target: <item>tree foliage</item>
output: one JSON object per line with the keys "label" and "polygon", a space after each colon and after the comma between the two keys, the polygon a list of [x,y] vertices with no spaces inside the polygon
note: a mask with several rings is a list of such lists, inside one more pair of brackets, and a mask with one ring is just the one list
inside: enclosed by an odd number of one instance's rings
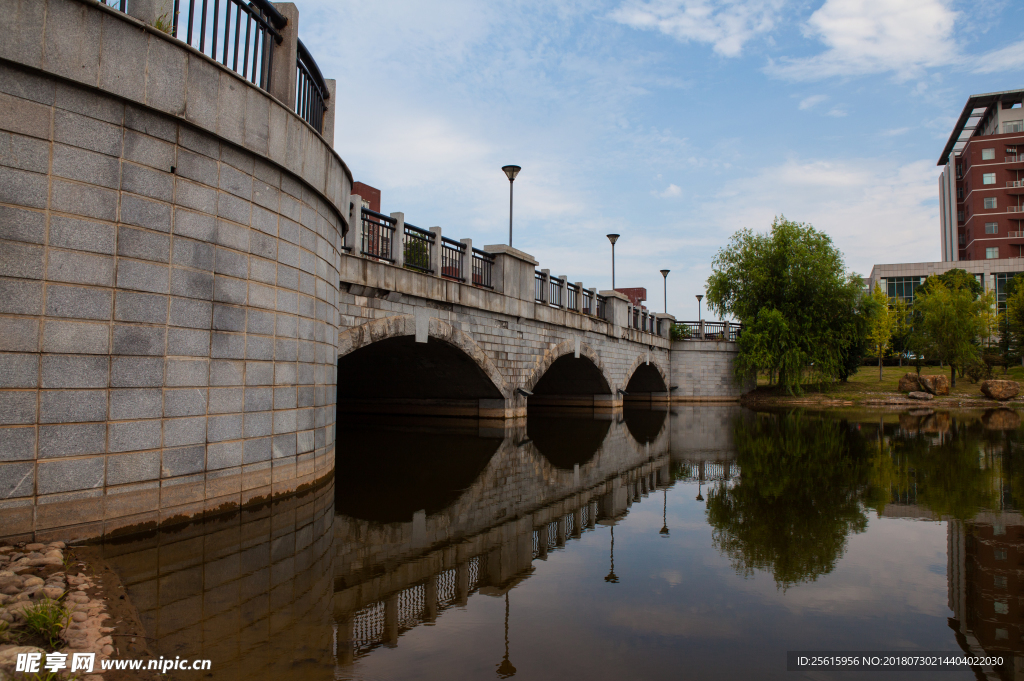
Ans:
{"label": "tree foliage", "polygon": [[809,371],[812,379],[827,380],[845,379],[858,365],[866,347],[867,321],[874,303],[861,294],[861,277],[847,273],[843,257],[827,235],[808,224],[792,222],[780,216],[773,221],[769,234],[759,234],[747,229],[734,233],[729,245],[715,256],[707,286],[708,308],[720,316],[731,315],[744,325],[735,366],[738,376],[748,376],[754,372],[765,372],[772,383],[777,383],[791,393],[800,391],[801,378]]}
{"label": "tree foliage", "polygon": [[875,303],[874,312],[869,321],[866,338],[873,353],[878,358],[879,374],[879,380],[882,381],[882,359],[888,353],[892,346],[893,337],[899,325],[900,313],[896,305],[891,305],[887,295],[877,283],[871,297]]}
{"label": "tree foliage", "polygon": [[985,333],[985,316],[994,303],[992,293],[981,293],[981,288],[972,275],[961,270],[951,270],[944,275],[929,278],[916,294],[914,306],[915,316],[915,331],[918,335],[918,348],[926,355],[934,356],[951,367],[951,383],[955,386],[956,368],[963,369],[980,360],[979,341]]}

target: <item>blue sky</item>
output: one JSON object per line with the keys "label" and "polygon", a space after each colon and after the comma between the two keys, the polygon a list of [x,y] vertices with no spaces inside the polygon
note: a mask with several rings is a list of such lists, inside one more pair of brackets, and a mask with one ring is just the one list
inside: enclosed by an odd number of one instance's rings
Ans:
{"label": "blue sky", "polygon": [[623,235],[616,247],[617,286],[647,286],[651,308],[662,309],[660,268],[669,268],[669,312],[686,319],[696,318],[694,294],[702,292],[714,255],[738,228],[768,229],[774,214],[809,223],[831,235],[853,270],[866,275],[874,263],[938,260],[937,158],[968,95],[1024,87],[1024,4],[1005,1],[889,0],[521,0],[516,2],[381,0],[299,0],[300,34],[326,75],[338,81],[336,148],[358,179],[381,189],[383,212],[401,211],[417,227],[441,226],[448,237],[473,239],[476,246],[507,242],[508,183],[499,167],[512,162],[524,168],[516,183],[515,246],[530,253],[555,274],[601,289],[610,288],[609,231]]}

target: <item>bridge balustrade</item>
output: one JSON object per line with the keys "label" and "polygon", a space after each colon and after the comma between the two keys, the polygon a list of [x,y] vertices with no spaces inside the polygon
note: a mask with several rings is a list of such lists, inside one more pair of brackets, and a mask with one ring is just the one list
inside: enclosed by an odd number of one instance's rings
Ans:
{"label": "bridge balustrade", "polygon": [[465,245],[457,241],[441,236],[441,272],[442,276],[459,282],[466,281],[462,274],[462,264]]}
{"label": "bridge balustrade", "polygon": [[390,217],[363,207],[362,212],[361,247],[360,252],[366,256],[391,263],[395,262],[392,249],[396,220]]}
{"label": "bridge balustrade", "polygon": [[[289,22],[269,0],[174,0],[172,9],[152,22],[154,27],[166,32],[240,75],[256,86],[280,97],[277,83],[273,82],[275,52],[282,49],[284,38],[282,31]],[[294,69],[294,111],[320,134],[324,134],[325,115],[330,94],[327,84],[315,60],[296,35],[296,55]],[[105,0],[105,5],[129,14],[127,0]]]}
{"label": "bridge balustrade", "polygon": [[403,264],[406,268],[429,274],[433,273],[430,261],[430,254],[435,240],[434,233],[404,222],[403,239]]}
{"label": "bridge balustrade", "polygon": [[492,275],[493,264],[495,259],[493,255],[473,247],[472,252],[472,284],[493,290]]}
{"label": "bridge balustrade", "polygon": [[699,321],[679,321],[674,324],[684,329],[689,340],[724,340],[733,342],[737,341],[742,332],[742,325],[734,322],[726,321],[715,321],[701,320]]}

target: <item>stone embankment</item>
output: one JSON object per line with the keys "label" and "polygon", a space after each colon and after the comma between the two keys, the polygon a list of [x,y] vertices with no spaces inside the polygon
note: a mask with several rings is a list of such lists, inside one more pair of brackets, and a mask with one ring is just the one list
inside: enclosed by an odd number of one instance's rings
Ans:
{"label": "stone embankment", "polygon": [[[95,669],[99,670],[101,659],[108,659],[114,652],[113,641],[109,634],[114,630],[105,623],[108,618],[106,603],[94,578],[77,569],[86,567],[84,563],[69,559],[66,563],[67,551],[64,542],[20,544],[0,547],[0,681],[13,678],[18,653],[40,653],[44,664],[48,651],[68,654],[65,675],[87,681],[104,681],[100,673],[68,675],[72,653],[96,653]],[[55,648],[27,623],[27,616],[42,605],[57,605],[59,614],[59,643]]]}

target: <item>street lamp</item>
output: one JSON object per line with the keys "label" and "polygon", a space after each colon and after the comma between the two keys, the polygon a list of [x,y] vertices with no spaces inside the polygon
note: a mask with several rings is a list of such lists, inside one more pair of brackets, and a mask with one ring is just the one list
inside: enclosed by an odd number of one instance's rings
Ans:
{"label": "street lamp", "polygon": [[507,165],[502,167],[502,169],[508,178],[510,183],[510,202],[509,225],[509,246],[512,247],[512,229],[513,207],[513,184],[516,177],[521,170],[521,167],[516,165]]}
{"label": "street lamp", "polygon": [[509,624],[509,593],[505,593],[505,654],[502,662],[498,665],[497,672],[497,676],[502,679],[506,679],[515,675],[517,670],[509,659],[509,640],[508,636]]}
{"label": "street lamp", "polygon": [[697,293],[696,298],[698,301],[698,324],[701,320],[701,301],[704,296],[702,295],[704,294],[698,294]]}
{"label": "street lamp", "polygon": [[606,235],[610,242],[612,247],[612,290],[616,289],[615,288],[615,266],[614,247],[620,235],[618,234],[609,234]]}
{"label": "street lamp", "polygon": [[664,282],[664,313],[667,314],[667,277],[671,270],[665,269],[659,270],[663,276]]}
{"label": "street lamp", "polygon": [[610,556],[610,573],[604,578],[606,582],[613,583],[618,583],[619,579],[614,570],[614,526],[609,527],[611,533]]}
{"label": "street lamp", "polygon": [[661,536],[666,538],[670,536],[670,531],[667,525],[667,488],[663,490],[664,494],[663,509],[663,526],[659,532]]}

